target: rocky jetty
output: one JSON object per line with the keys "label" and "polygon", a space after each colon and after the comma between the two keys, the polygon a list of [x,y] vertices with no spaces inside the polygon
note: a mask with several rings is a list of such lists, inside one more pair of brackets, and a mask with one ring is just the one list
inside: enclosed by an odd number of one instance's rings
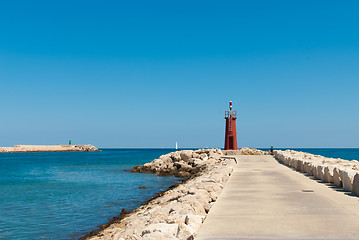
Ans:
{"label": "rocky jetty", "polygon": [[132,172],[149,173],[153,173],[161,176],[172,175],[179,177],[188,177],[199,172],[203,171],[206,167],[214,165],[219,158],[223,155],[221,149],[200,149],[195,151],[189,150],[185,150],[173,152],[165,155],[159,156],[161,157],[152,161],[152,162],[141,165],[135,167],[130,170]]}
{"label": "rocky jetty", "polygon": [[270,151],[264,151],[257,149],[252,149],[245,147],[242,148],[238,150],[224,150],[222,151],[224,155],[269,155],[271,154]]}
{"label": "rocky jetty", "polygon": [[270,151],[264,151],[257,149],[251,149],[246,147],[242,147],[244,148],[239,149],[239,153],[241,153],[238,155],[270,155]]}
{"label": "rocky jetty", "polygon": [[0,147],[0,153],[3,152],[8,152],[6,153],[13,152],[57,152],[78,151],[99,151],[97,148],[92,145],[16,145],[13,147]]}
{"label": "rocky jetty", "polygon": [[318,155],[314,155],[309,153],[301,152],[290,150],[283,151],[275,150],[274,155],[279,161],[301,172],[304,172],[315,177],[316,178],[328,183],[332,183],[338,187],[342,187],[344,190],[349,191],[358,196],[359,196],[359,162],[356,160],[349,161],[338,158],[328,158]]}
{"label": "rocky jetty", "polygon": [[183,183],[164,192],[160,193],[158,197],[148,201],[145,205],[138,208],[115,219],[102,229],[100,231],[91,233],[83,239],[101,240],[116,239],[126,240],[143,239],[164,239],[168,240],[173,239],[193,239],[211,207],[219,195],[225,183],[233,171],[233,167],[236,163],[235,158],[223,157],[221,150],[217,149],[200,149],[195,151],[190,150],[186,150],[169,153],[141,166],[134,167],[131,171],[135,172],[152,173],[160,175],[173,175],[187,178]]}

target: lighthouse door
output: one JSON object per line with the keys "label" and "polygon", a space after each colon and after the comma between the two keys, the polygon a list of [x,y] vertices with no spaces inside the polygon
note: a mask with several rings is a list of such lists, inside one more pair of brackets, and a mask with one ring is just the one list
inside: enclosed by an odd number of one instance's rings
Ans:
{"label": "lighthouse door", "polygon": [[231,137],[233,136],[229,137],[229,149],[233,149],[233,137]]}

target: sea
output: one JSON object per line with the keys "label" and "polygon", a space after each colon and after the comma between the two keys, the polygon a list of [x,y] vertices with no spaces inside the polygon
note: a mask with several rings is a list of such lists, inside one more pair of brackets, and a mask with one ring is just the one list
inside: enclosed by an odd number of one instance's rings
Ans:
{"label": "sea", "polygon": [[[126,172],[134,166],[146,163],[164,154],[174,151],[174,149],[103,149],[99,152],[64,152],[42,153],[0,153],[0,239],[77,239],[98,226],[106,223],[114,217],[120,215],[122,209],[130,210],[138,207],[146,200],[156,195],[156,193],[165,190],[170,186],[178,183],[181,179],[170,176],[166,177],[161,177],[154,174],[145,174]],[[147,187],[142,190],[138,187]]]}
{"label": "sea", "polygon": [[[162,177],[151,174],[134,173],[126,171],[137,165],[146,163],[164,154],[174,151],[174,149],[103,149],[99,152],[65,152],[43,153],[0,153],[0,239],[77,239],[88,232],[109,221],[114,217],[120,215],[122,209],[131,210],[137,208],[146,200],[156,195],[156,193],[165,190],[170,186],[179,183],[182,179],[171,176]],[[295,150],[336,158],[351,160],[359,160],[359,149],[310,148],[300,149]]]}
{"label": "sea", "polygon": [[[358,160],[359,162],[359,148],[290,148],[292,150],[306,152],[317,155],[319,155],[331,158],[339,158],[347,160]],[[279,150],[285,150],[290,149],[288,148],[283,148]]]}

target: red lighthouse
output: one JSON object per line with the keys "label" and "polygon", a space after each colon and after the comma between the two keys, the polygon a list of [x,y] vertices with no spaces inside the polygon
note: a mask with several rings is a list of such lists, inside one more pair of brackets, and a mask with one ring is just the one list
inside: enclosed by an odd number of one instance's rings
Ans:
{"label": "red lighthouse", "polygon": [[237,144],[236,123],[236,119],[237,119],[236,115],[236,111],[232,111],[232,101],[230,101],[229,105],[230,111],[225,111],[226,126],[225,135],[225,143],[224,150],[236,150],[238,149]]}

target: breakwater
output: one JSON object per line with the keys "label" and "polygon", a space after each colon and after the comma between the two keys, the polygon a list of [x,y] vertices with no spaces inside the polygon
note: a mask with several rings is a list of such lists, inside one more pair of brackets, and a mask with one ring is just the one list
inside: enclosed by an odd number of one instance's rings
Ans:
{"label": "breakwater", "polygon": [[329,158],[318,155],[290,150],[283,151],[275,150],[274,155],[279,161],[299,171],[304,172],[312,176],[325,182],[330,183],[342,188],[347,191],[351,192],[359,197],[359,162],[356,160],[349,161],[338,158]]}
{"label": "breakwater", "polygon": [[[173,187],[166,191],[159,193],[157,197],[151,199],[144,205],[128,213],[124,212],[121,216],[115,218],[108,224],[99,230],[91,233],[83,238],[95,240],[118,239],[194,239],[207,214],[217,199],[237,162],[234,157],[225,156],[220,149],[201,149],[193,151],[191,150],[186,150],[169,153],[158,158],[149,163],[132,168],[131,172],[152,173],[159,175],[171,175],[187,177],[182,184]],[[255,150],[250,150],[246,152],[251,155],[255,152],[264,156],[265,152]]]}
{"label": "breakwater", "polygon": [[97,148],[92,145],[16,145],[13,147],[0,147],[0,153],[23,152],[61,152],[80,151],[99,151],[98,148]]}

